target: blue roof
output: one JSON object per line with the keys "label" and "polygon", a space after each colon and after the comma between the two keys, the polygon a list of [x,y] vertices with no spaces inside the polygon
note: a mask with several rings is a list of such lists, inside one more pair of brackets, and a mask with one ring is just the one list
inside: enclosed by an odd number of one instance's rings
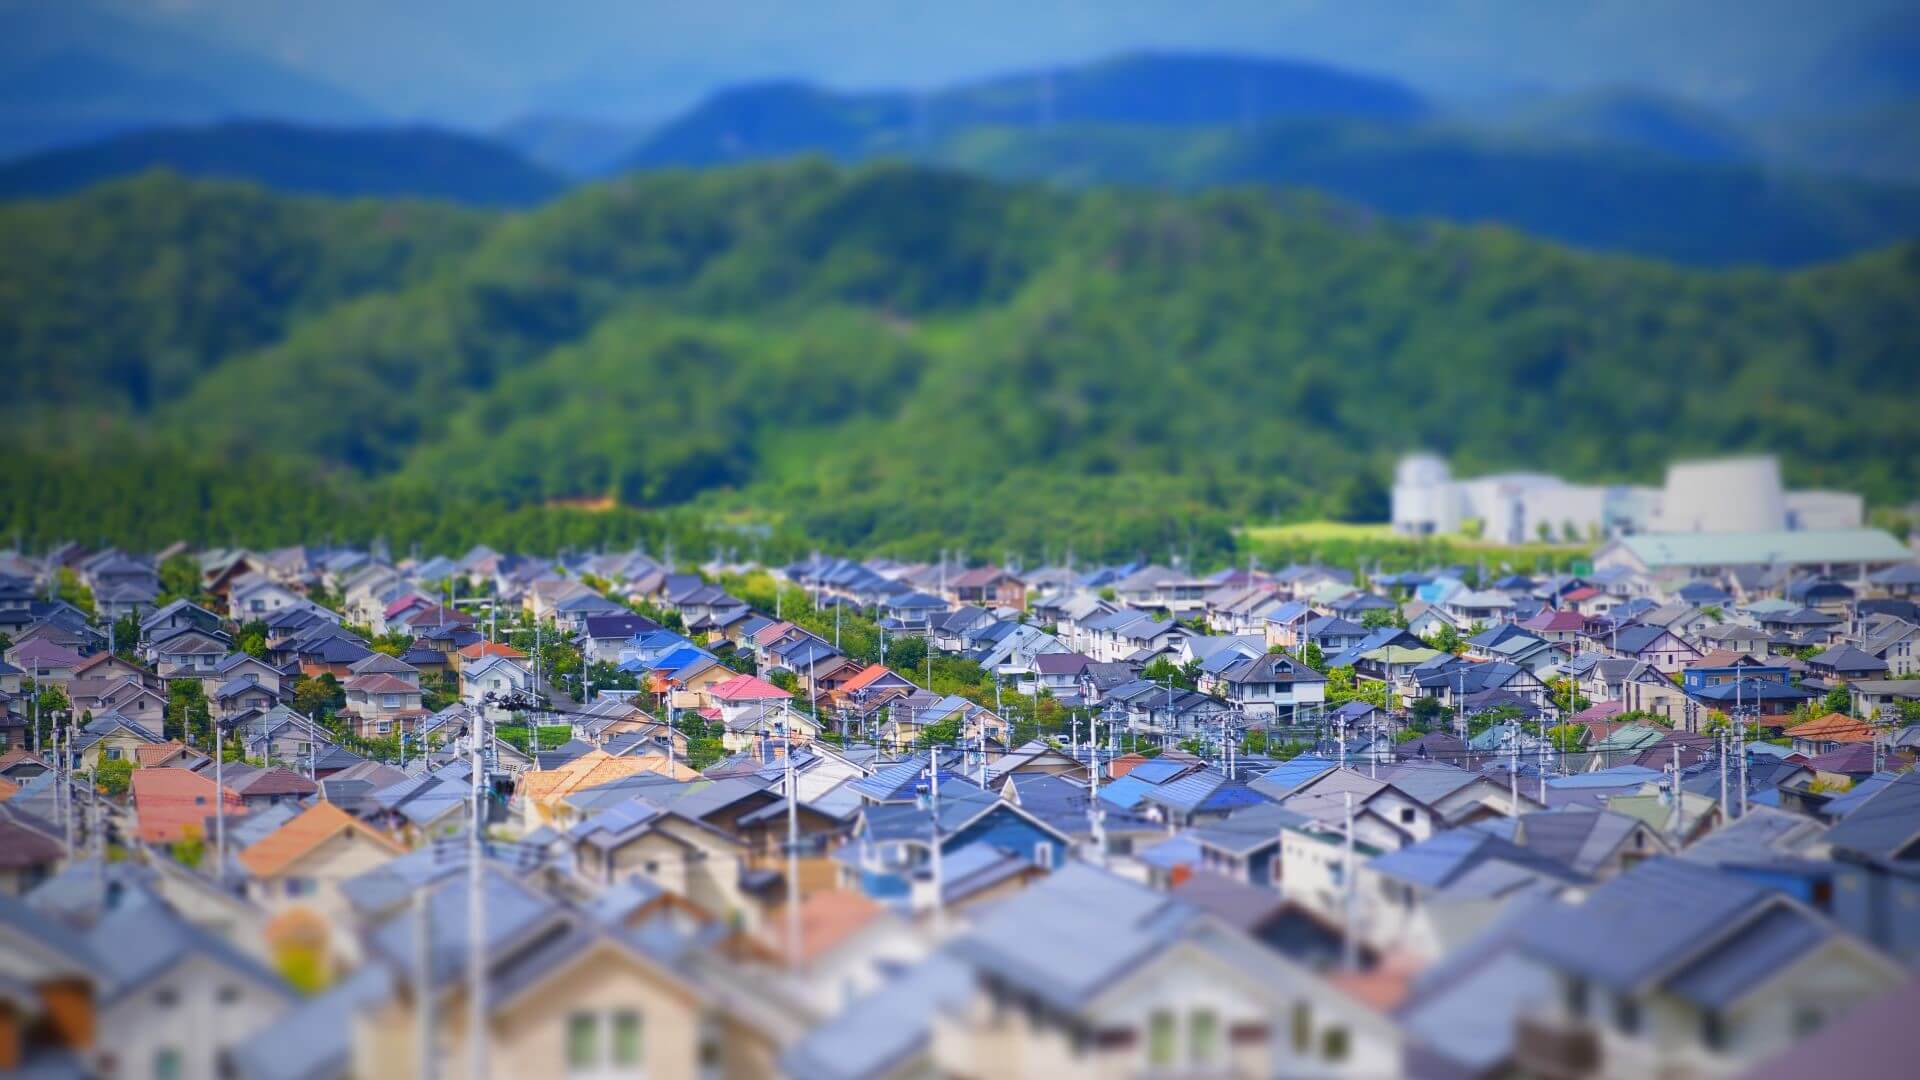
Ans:
{"label": "blue roof", "polygon": [[1279,764],[1251,783],[1255,790],[1269,797],[1282,797],[1336,766],[1333,760],[1324,757],[1302,754]]}
{"label": "blue roof", "polygon": [[1098,797],[1104,802],[1123,809],[1133,809],[1141,803],[1146,792],[1154,787],[1130,774],[1100,787]]}
{"label": "blue roof", "polygon": [[1149,760],[1135,766],[1126,776],[1154,785],[1162,784],[1191,767],[1190,763],[1165,760]]}
{"label": "blue roof", "polygon": [[1550,787],[1565,789],[1577,789],[1634,786],[1649,781],[1657,781],[1663,774],[1658,770],[1632,765],[1624,765],[1592,772],[1551,778],[1547,781]]}

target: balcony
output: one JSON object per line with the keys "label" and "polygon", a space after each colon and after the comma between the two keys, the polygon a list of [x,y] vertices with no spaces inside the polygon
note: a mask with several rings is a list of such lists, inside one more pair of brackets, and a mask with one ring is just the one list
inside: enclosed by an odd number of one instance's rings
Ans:
{"label": "balcony", "polygon": [[1600,1043],[1595,1031],[1583,1025],[1571,1025],[1539,1017],[1521,1017],[1516,1033],[1515,1050],[1516,1063],[1522,1072],[1550,1080],[1571,1080],[1598,1074],[1601,1062]]}

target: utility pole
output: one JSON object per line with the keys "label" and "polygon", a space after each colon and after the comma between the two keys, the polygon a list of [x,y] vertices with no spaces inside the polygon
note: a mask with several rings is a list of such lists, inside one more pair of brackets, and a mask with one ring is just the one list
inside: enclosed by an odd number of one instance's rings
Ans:
{"label": "utility pole", "polygon": [[1509,723],[1507,735],[1510,748],[1510,817],[1517,818],[1518,814],[1518,725]]}
{"label": "utility pole", "polygon": [[433,1080],[436,1070],[434,1047],[435,1032],[433,1010],[434,994],[431,985],[431,964],[430,887],[424,885],[414,890],[411,900],[415,946],[413,955],[416,1010],[416,1035],[418,1055],[418,1075],[424,1080]]}
{"label": "utility pole", "polygon": [[801,949],[800,909],[801,897],[798,857],[797,787],[793,764],[793,745],[790,726],[785,721],[790,719],[790,711],[783,707],[782,735],[783,739],[784,777],[787,799],[787,901],[787,930],[789,970],[797,973],[800,967]]}
{"label": "utility pole", "polygon": [[[58,759],[56,766],[60,811],[63,824],[65,853],[69,864],[73,857],[73,839],[71,790],[72,780],[72,751],[73,733],[70,725],[55,728],[55,740]],[[60,746],[60,736],[63,730],[66,736],[64,750]]]}
{"label": "utility pole", "polygon": [[936,936],[944,938],[946,929],[940,823],[939,794],[939,748],[936,743],[930,750],[930,807],[931,811],[930,830],[932,839],[931,850],[931,860],[934,900],[934,919]]}
{"label": "utility pole", "polygon": [[486,809],[483,779],[483,720],[476,715],[469,744],[470,751],[472,818],[468,848],[467,905],[468,954],[467,958],[469,1050],[468,1075],[476,1080],[483,1080],[487,1075],[485,916],[482,892],[484,878],[482,833],[485,827]]}
{"label": "utility pole", "polygon": [[212,738],[215,761],[216,853],[215,877],[217,882],[224,883],[226,860],[224,819],[225,815],[225,790],[222,777],[224,757],[224,749],[219,720],[215,719],[212,724]]}
{"label": "utility pole", "polygon": [[1354,912],[1354,834],[1353,793],[1347,790],[1344,794],[1345,814],[1344,858],[1342,875],[1343,889],[1343,968],[1351,972],[1357,969],[1357,943],[1355,939]]}

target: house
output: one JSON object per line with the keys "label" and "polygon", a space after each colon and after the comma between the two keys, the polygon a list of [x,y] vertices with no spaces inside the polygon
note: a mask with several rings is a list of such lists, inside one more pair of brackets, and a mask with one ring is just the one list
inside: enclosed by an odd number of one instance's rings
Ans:
{"label": "house", "polygon": [[1203,908],[1092,866],[1077,863],[1011,896],[979,917],[955,946],[934,954],[899,981],[860,999],[792,1045],[781,1059],[782,1071],[795,1076],[877,1077],[907,1075],[1052,1076],[1065,1080],[1124,1075],[1386,1076],[1398,1072],[1400,1037],[1389,1018]]}
{"label": "house", "polygon": [[1218,680],[1226,699],[1249,717],[1260,718],[1296,715],[1302,706],[1319,706],[1325,701],[1326,677],[1303,663],[1283,654],[1268,653],[1237,661],[1220,672]]}
{"label": "house", "polygon": [[137,749],[163,742],[158,728],[150,728],[117,713],[110,712],[95,717],[81,728],[74,738],[75,768],[79,771],[93,773],[102,761],[135,760]]}
{"label": "house", "polygon": [[999,567],[985,566],[964,571],[948,580],[947,597],[956,604],[973,604],[988,608],[1005,607],[1024,609],[1026,602],[1026,587],[1019,577]]}
{"label": "house", "polygon": [[225,812],[232,819],[246,812],[238,793],[225,789],[217,789],[213,777],[175,767],[135,768],[131,776],[130,788],[140,840],[149,844],[169,844],[191,836],[212,840],[211,831],[205,826],[219,808],[215,800],[216,789],[224,792]]}
{"label": "house", "polygon": [[621,654],[632,638],[661,629],[657,622],[636,614],[619,614],[590,615],[585,620],[581,638],[582,648],[591,662],[617,664],[626,658]]}
{"label": "house", "polygon": [[[693,963],[676,963],[653,946],[646,934],[571,911],[493,867],[482,879],[483,909],[501,914],[488,922],[485,1042],[489,1068],[502,1076],[576,1075],[681,1077],[774,1075],[777,1047],[804,1020],[805,1010],[729,964],[721,947],[684,953]],[[462,954],[468,880],[456,874],[431,889],[425,919],[401,911],[373,929],[369,944],[379,981],[341,1008],[348,1037],[335,1043],[339,1051],[322,1058],[328,1075],[349,1075],[374,1080],[399,1080],[417,1075],[419,1032],[431,1029],[442,1047],[443,1076],[470,1075],[465,967],[456,959],[430,965],[423,984],[414,955],[456,958]],[[275,1056],[269,1029],[236,1055],[243,1074]],[[280,1055],[309,1051],[314,1039],[287,1039]],[[418,1011],[423,1000],[433,1002],[430,1029]],[[281,1068],[274,1075],[314,1075]]]}
{"label": "house", "polygon": [[1673,631],[1664,627],[1641,624],[1630,624],[1616,627],[1605,634],[1595,634],[1589,639],[1605,648],[1615,657],[1640,661],[1662,674],[1671,674],[1700,659],[1700,651]]}
{"label": "house", "polygon": [[1870,680],[1888,677],[1888,662],[1852,644],[1839,644],[1826,649],[1808,658],[1806,662],[1809,672],[1820,678],[1833,681],[1848,682],[1858,679]]}
{"label": "house", "polygon": [[1909,977],[1897,964],[1835,926],[1828,918],[1779,891],[1714,868],[1674,858],[1654,858],[1596,887],[1578,904],[1555,903],[1539,911],[1518,931],[1519,946],[1551,971],[1554,991],[1541,999],[1542,1011],[1522,1015],[1515,1045],[1519,1068],[1531,1075],[1732,1075],[1784,1049],[1793,1040],[1874,995],[1891,991]]}
{"label": "house", "polygon": [[345,712],[352,717],[355,733],[363,737],[382,738],[392,733],[409,731],[430,713],[424,708],[418,670],[394,657],[374,652],[349,666],[350,676],[343,685],[347,700]]}
{"label": "house", "polygon": [[566,842],[579,872],[587,881],[603,887],[635,878],[681,897],[717,919],[757,922],[757,909],[740,887],[744,847],[741,841],[714,826],[640,795],[583,819],[566,830]]}
{"label": "house", "polygon": [[1361,933],[1374,949],[1429,962],[1466,944],[1518,896],[1548,894],[1585,882],[1585,878],[1555,859],[1486,830],[1465,828],[1444,831],[1405,847],[1378,855],[1357,868],[1356,905],[1364,913]]}
{"label": "house", "polygon": [[485,707],[492,709],[496,721],[507,713],[496,706],[488,706],[487,698],[502,699],[533,694],[535,690],[531,672],[522,661],[505,655],[489,654],[478,659],[463,661],[460,672],[460,694],[463,703],[474,709]]}
{"label": "house", "polygon": [[148,638],[147,658],[162,679],[191,678],[205,679],[217,676],[217,666],[231,650],[232,640],[223,632],[201,630],[196,627],[186,627],[170,632],[164,637]]}
{"label": "house", "polygon": [[1872,744],[1875,739],[1874,731],[1867,722],[1837,713],[1829,714],[1788,728],[1784,734],[1792,740],[1792,751],[1810,758],[1833,751],[1849,744]]}
{"label": "house", "polygon": [[248,875],[247,897],[277,916],[284,917],[295,911],[305,913],[308,923],[329,932],[334,950],[350,950],[352,946],[340,937],[350,931],[349,906],[339,887],[346,881],[377,868],[405,851],[400,843],[329,802],[313,803],[265,836],[246,846],[236,858]]}
{"label": "house", "polygon": [[120,902],[102,915],[86,936],[100,967],[97,1020],[100,1035],[87,1058],[99,1075],[216,1076],[226,1067],[228,1053],[244,1039],[280,1018],[295,1005],[297,994],[278,973],[219,934],[188,921],[159,896],[121,895]]}
{"label": "house", "polygon": [[12,896],[0,892],[0,954],[10,990],[8,1003],[0,1012],[0,1068],[11,1074],[86,1075],[82,1061],[95,1047],[98,1024],[98,986],[106,972],[92,942],[61,921]]}

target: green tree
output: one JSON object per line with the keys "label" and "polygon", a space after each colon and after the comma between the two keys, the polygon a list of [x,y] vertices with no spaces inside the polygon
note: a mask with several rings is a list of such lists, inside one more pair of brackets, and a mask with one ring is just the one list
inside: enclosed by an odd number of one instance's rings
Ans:
{"label": "green tree", "polygon": [[234,637],[235,649],[260,660],[268,656],[268,628],[264,620],[251,620],[241,625]]}
{"label": "green tree", "polygon": [[335,712],[345,704],[344,690],[332,673],[324,673],[317,677],[300,676],[295,679],[293,707],[297,711],[307,716],[319,719]]}
{"label": "green tree", "polygon": [[190,745],[203,748],[211,747],[211,713],[202,683],[196,679],[175,679],[168,684],[168,703],[163,714],[166,737],[179,739]]}
{"label": "green tree", "polygon": [[1824,706],[1826,711],[1846,716],[1852,716],[1852,696],[1848,687],[1841,683],[1829,689],[1824,698]]}
{"label": "green tree", "polygon": [[94,781],[101,792],[113,796],[124,795],[129,788],[134,763],[131,759],[121,758],[100,761],[94,771]]}

